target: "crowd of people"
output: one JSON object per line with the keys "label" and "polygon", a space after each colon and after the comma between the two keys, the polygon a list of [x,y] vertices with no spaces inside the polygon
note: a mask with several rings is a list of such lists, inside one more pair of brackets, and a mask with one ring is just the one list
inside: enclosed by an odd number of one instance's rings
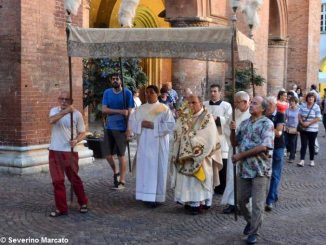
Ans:
{"label": "crowd of people", "polygon": [[[222,195],[220,204],[225,205],[222,213],[229,214],[239,208],[247,223],[243,232],[247,237],[247,244],[255,244],[259,230],[262,224],[264,211],[272,211],[279,198],[279,190],[284,162],[294,163],[296,154],[299,135],[301,144],[299,167],[304,167],[307,147],[309,148],[310,166],[315,166],[314,158],[318,151],[318,123],[322,120],[326,130],[326,98],[321,99],[314,84],[304,97],[301,88],[294,86],[290,91],[280,90],[277,97],[271,96],[266,97],[258,96],[251,98],[246,91],[237,92],[234,97],[234,107],[228,102],[222,99],[223,92],[219,84],[210,85],[210,100],[204,102],[201,96],[196,95],[187,87],[180,97],[169,82],[160,89],[153,84],[145,88],[146,103],[141,103],[138,90],[132,93],[129,89],[123,88],[119,74],[112,74],[111,79],[112,87],[104,91],[102,106],[102,113],[107,115],[106,130],[108,141],[108,154],[106,158],[113,171],[113,189],[122,190],[126,187],[126,159],[125,154],[127,143],[130,138],[137,138],[137,152],[132,166],[136,177],[135,198],[154,208],[165,201],[168,175],[170,174],[171,186],[174,191],[174,201],[184,207],[185,212],[194,215],[206,212],[213,204],[213,194]],[[69,152],[85,137],[85,127],[81,114],[74,108],[67,92],[61,92],[59,96],[59,106],[52,109],[50,113],[50,121],[52,128],[49,161],[50,171],[54,188],[56,210],[49,215],[55,217],[68,214],[64,184],[64,172],[70,181],[77,196],[81,213],[86,213],[88,200],[84,191],[83,184],[78,175],[78,152],[73,152],[73,160],[69,160]],[[238,183],[238,204],[234,198],[234,177]],[[70,118],[73,114],[73,141],[70,140]],[[234,164],[237,168],[237,177],[233,171]],[[116,154],[119,164],[114,163]]]}

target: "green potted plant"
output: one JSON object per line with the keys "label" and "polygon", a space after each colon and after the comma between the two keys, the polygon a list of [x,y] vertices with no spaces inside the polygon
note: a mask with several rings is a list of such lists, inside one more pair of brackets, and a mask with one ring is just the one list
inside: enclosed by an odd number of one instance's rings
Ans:
{"label": "green potted plant", "polygon": [[[91,111],[95,113],[97,119],[102,118],[101,108],[101,104],[104,91],[108,88],[112,87],[109,77],[112,73],[120,72],[120,64],[118,59],[101,58],[97,59],[84,59],[83,62],[84,69],[83,72],[83,87],[84,95],[83,102],[84,108],[89,106]],[[123,64],[123,72],[124,86],[132,91],[145,85],[148,79],[146,75],[143,71],[140,65],[140,59],[136,59],[123,59],[122,66]]]}
{"label": "green potted plant", "polygon": [[230,103],[233,103],[233,93],[235,92],[235,93],[239,91],[247,91],[250,89],[252,89],[254,93],[256,85],[257,86],[261,86],[266,82],[265,78],[258,74],[256,69],[253,69],[253,74],[251,68],[247,68],[237,69],[236,72],[236,80],[235,89],[236,91],[233,91],[232,86],[232,84],[228,84],[226,87],[226,91],[230,91],[225,95]]}

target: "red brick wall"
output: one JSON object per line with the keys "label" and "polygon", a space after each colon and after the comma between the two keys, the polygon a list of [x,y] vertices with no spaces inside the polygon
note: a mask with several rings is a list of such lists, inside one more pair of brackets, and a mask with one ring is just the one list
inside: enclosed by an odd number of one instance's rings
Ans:
{"label": "red brick wall", "polygon": [[[1,126],[1,137],[6,138],[1,144],[20,146],[49,143],[50,128],[48,121],[48,117],[49,109],[56,105],[57,97],[60,90],[69,88],[68,61],[66,47],[65,20],[63,5],[63,0],[47,1],[40,1],[16,0],[14,1],[4,1],[7,11],[2,11],[8,16],[4,16],[3,25],[11,36],[7,38],[8,42],[4,59],[6,60],[7,67],[0,67],[0,77],[4,77],[0,84],[0,86],[5,86],[6,90],[1,89],[1,110],[7,110],[1,113],[1,122],[7,122],[5,129]],[[80,110],[82,109],[82,68],[80,59],[73,58],[73,94],[75,106]],[[72,20],[74,24],[82,25],[82,9],[80,9],[78,16]],[[5,92],[11,100],[6,102]],[[13,92],[8,92],[9,86],[10,83]],[[12,71],[9,75],[8,68]],[[6,32],[1,31],[1,35]],[[13,13],[17,13],[15,17]]]}
{"label": "red brick wall", "polygon": [[9,1],[5,0],[0,0],[0,76],[0,146],[12,143],[15,139],[20,137],[21,121],[21,106],[20,102],[21,98],[20,89],[20,74],[21,66],[20,68],[21,59],[20,54],[21,46],[20,31],[21,33],[20,24],[20,0],[13,0]]}
{"label": "red brick wall", "polygon": [[[294,81],[299,82],[302,87],[305,88],[305,86],[307,75],[307,56],[308,34],[308,26],[309,18],[308,13],[309,1],[305,0],[291,0],[288,4],[289,19],[288,22],[289,27],[288,29],[289,37],[288,62],[288,81]],[[320,10],[320,7],[317,8]],[[320,15],[318,12],[318,16]]]}
{"label": "red brick wall", "polygon": [[311,84],[317,82],[319,62],[320,15],[320,1],[308,0],[291,0],[288,5],[289,17],[289,56],[288,77],[288,81],[295,81],[299,83],[303,89],[309,88]]}

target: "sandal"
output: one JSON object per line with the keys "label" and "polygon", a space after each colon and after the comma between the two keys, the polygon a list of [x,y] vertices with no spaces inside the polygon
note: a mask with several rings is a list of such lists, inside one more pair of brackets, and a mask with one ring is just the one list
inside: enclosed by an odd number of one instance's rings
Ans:
{"label": "sandal", "polygon": [[81,212],[79,213],[87,213],[88,212],[88,208],[86,204],[85,204],[81,206],[79,211]]}
{"label": "sandal", "polygon": [[51,217],[57,217],[69,214],[66,212],[61,212],[58,210],[54,210],[56,211],[52,211],[49,215]]}

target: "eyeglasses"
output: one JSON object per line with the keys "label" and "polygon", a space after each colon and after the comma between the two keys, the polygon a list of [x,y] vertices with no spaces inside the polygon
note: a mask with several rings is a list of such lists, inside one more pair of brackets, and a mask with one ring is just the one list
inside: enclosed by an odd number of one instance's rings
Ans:
{"label": "eyeglasses", "polygon": [[237,101],[233,102],[236,104],[240,104],[242,102],[246,103],[248,101],[242,100],[241,101]]}
{"label": "eyeglasses", "polygon": [[68,98],[59,98],[60,101],[70,101],[72,99]]}

